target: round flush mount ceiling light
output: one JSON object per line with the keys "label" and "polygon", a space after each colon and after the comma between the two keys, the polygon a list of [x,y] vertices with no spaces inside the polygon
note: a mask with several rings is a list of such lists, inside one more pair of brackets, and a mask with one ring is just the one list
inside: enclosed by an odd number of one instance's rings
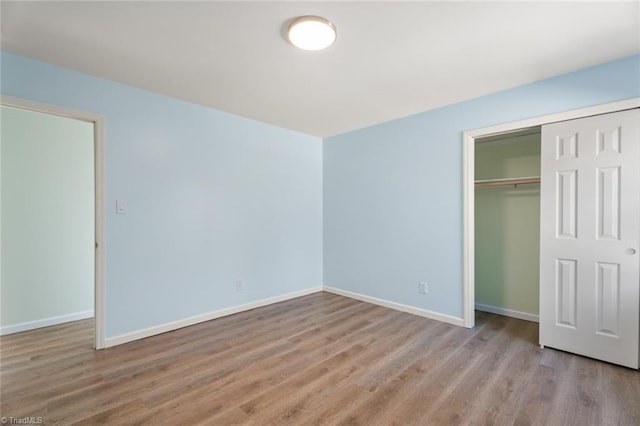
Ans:
{"label": "round flush mount ceiling light", "polygon": [[295,46],[304,50],[319,50],[324,49],[330,46],[335,42],[337,35],[335,26],[328,20],[322,17],[316,16],[302,16],[293,20],[289,26],[287,34],[289,41]]}

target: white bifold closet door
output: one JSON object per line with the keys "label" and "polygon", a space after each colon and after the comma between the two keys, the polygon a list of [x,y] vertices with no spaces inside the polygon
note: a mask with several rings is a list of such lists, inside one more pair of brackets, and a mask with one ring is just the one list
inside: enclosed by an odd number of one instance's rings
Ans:
{"label": "white bifold closet door", "polygon": [[640,324],[640,168],[640,109],[618,112],[542,126],[540,280],[540,344],[633,368],[638,368]]}

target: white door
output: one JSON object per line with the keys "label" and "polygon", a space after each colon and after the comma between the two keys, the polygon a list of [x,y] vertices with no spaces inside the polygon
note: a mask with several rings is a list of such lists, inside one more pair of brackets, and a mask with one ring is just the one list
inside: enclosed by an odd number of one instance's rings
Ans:
{"label": "white door", "polygon": [[636,109],[546,125],[542,127],[540,279],[540,344],[637,369],[639,358],[640,262],[640,117],[640,110]]}

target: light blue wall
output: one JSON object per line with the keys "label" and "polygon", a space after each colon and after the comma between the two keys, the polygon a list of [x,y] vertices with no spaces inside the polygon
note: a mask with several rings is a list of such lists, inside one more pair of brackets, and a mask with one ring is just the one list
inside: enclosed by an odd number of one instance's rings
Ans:
{"label": "light blue wall", "polygon": [[[3,52],[1,56],[1,90],[4,94],[96,113],[105,117],[106,195],[106,315],[105,334],[110,337],[225,308],[322,285],[322,139],[302,134]],[[116,199],[127,200],[129,212],[125,215],[115,215]],[[235,290],[235,279],[243,279],[246,290],[240,293]]]}
{"label": "light blue wall", "polygon": [[[325,139],[316,138],[2,52],[2,94],[98,113],[106,118],[106,333],[109,337],[248,302],[324,284],[457,317],[462,315],[462,131],[631,97],[640,96],[640,55]],[[115,199],[128,201],[129,214],[115,215]],[[429,295],[418,296],[418,281],[429,282]],[[241,277],[248,290],[236,293],[233,282]]]}
{"label": "light blue wall", "polygon": [[[463,315],[462,238],[463,221],[462,202],[462,131],[640,96],[640,54],[627,58],[448,106],[325,139],[323,163],[324,219],[324,284],[362,294],[458,317]],[[422,296],[417,293],[419,281],[428,281],[430,294]]]}

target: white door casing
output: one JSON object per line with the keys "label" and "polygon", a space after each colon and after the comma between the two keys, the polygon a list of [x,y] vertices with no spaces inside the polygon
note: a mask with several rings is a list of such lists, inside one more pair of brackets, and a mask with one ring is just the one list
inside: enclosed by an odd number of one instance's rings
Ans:
{"label": "white door casing", "polygon": [[640,321],[640,183],[640,109],[619,112],[549,124],[542,127],[542,146],[540,250],[540,344],[633,368],[638,368]]}

